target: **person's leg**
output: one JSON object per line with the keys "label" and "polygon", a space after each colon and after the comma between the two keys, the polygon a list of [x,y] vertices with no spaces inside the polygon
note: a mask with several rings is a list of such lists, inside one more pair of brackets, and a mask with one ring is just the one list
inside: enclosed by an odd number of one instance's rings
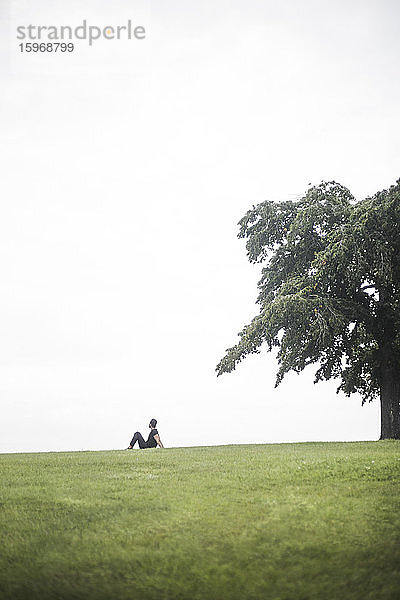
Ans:
{"label": "person's leg", "polygon": [[130,447],[133,447],[137,441],[140,448],[141,449],[147,448],[146,443],[141,433],[140,432],[136,432],[133,437],[130,443]]}

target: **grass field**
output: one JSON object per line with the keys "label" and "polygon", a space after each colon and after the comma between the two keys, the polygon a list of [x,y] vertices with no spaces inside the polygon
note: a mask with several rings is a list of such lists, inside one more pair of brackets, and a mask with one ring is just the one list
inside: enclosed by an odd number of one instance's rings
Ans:
{"label": "grass field", "polygon": [[352,443],[320,443],[203,447],[178,449],[0,455],[1,510],[0,515],[0,599],[114,599],[304,600],[319,599],[399,600],[400,594],[400,441]]}

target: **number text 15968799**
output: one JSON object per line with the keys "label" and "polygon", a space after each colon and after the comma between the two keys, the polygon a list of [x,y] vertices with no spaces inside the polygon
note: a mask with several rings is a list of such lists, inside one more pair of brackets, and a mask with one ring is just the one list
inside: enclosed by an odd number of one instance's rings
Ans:
{"label": "number text 15968799", "polygon": [[19,46],[21,52],[28,52],[41,53],[48,52],[46,53],[58,52],[62,52],[62,53],[74,51],[74,45],[72,42],[68,43],[64,42],[32,43],[27,42],[25,43],[20,43]]}

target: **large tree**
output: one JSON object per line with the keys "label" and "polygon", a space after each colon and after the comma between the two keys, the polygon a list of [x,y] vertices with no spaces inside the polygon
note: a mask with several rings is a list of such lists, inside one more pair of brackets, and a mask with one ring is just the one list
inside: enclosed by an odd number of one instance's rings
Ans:
{"label": "large tree", "polygon": [[245,238],[249,262],[263,264],[257,301],[261,310],[241,332],[239,342],[227,351],[217,367],[218,375],[232,371],[241,360],[250,354],[259,352],[264,344],[269,351],[277,347],[278,370],[276,386],[288,371],[301,372],[308,364],[317,363],[315,382],[337,377],[340,381],[339,389],[347,395],[358,392],[362,397],[362,403],[381,397],[381,438],[400,438],[400,178],[395,185],[361,201],[356,201],[347,188],[335,182],[325,182],[310,188],[301,200],[281,202],[266,201],[250,209],[239,223],[240,229],[238,237]]}

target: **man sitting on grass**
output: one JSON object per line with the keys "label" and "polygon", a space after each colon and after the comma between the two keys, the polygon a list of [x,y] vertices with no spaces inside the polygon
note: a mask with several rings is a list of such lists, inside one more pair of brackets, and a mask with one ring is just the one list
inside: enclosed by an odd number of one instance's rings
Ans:
{"label": "man sitting on grass", "polygon": [[140,449],[152,448],[156,448],[158,444],[160,448],[164,447],[159,436],[158,431],[156,428],[157,423],[157,419],[151,419],[149,426],[151,430],[146,442],[140,432],[136,432],[133,437],[127,449],[132,449],[137,441]]}

